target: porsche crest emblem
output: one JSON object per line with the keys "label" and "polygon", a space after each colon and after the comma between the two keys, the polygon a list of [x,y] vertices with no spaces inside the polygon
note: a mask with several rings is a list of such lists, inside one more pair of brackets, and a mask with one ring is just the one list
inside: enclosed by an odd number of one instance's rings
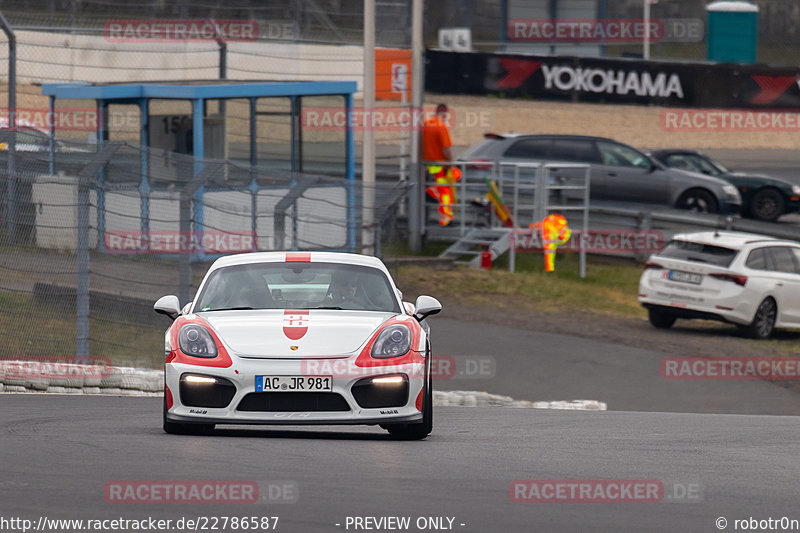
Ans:
{"label": "porsche crest emblem", "polygon": [[295,345],[291,345],[293,346],[290,346],[290,348],[293,352],[294,351],[298,350],[299,346]]}

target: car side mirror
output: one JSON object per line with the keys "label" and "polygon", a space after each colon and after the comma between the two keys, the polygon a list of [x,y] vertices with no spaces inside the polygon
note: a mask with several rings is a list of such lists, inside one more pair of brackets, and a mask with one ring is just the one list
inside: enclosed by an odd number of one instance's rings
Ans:
{"label": "car side mirror", "polygon": [[416,307],[415,318],[420,322],[429,316],[439,313],[442,309],[441,303],[436,299],[430,296],[422,295],[417,298],[415,306]]}
{"label": "car side mirror", "polygon": [[154,310],[156,313],[163,314],[174,320],[180,315],[180,307],[178,297],[174,295],[167,295],[160,298],[154,305]]}

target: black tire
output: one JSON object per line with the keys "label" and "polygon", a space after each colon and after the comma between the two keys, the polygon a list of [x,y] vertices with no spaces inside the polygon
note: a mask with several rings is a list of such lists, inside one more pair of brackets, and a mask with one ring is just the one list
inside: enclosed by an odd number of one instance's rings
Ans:
{"label": "black tire", "polygon": [[770,188],[765,188],[756,192],[750,200],[747,211],[754,218],[759,220],[772,222],[776,220],[785,213],[786,201],[783,195],[778,190]]}
{"label": "black tire", "polygon": [[686,209],[694,212],[705,213],[717,213],[719,209],[718,203],[713,194],[708,191],[701,189],[691,189],[683,194],[678,202],[677,207],[681,209]]}
{"label": "black tire", "polygon": [[382,426],[389,432],[390,437],[394,440],[421,440],[427,437],[431,433],[433,426],[433,398],[432,381],[430,373],[430,365],[431,353],[429,349],[426,363],[425,380],[425,389],[423,395],[423,419],[419,422],[404,424],[398,424]]}
{"label": "black tire", "polygon": [[677,318],[674,314],[660,310],[654,309],[648,309],[649,322],[655,327],[661,329],[667,329],[673,326]]}
{"label": "black tire", "polygon": [[744,328],[745,332],[751,337],[755,339],[768,339],[774,331],[774,327],[777,316],[777,304],[771,297],[767,297],[758,307],[752,322]]}
{"label": "black tire", "polygon": [[166,389],[165,387],[163,406],[163,429],[167,434],[190,435],[206,435],[211,433],[214,428],[214,424],[198,424],[178,423],[167,420]]}

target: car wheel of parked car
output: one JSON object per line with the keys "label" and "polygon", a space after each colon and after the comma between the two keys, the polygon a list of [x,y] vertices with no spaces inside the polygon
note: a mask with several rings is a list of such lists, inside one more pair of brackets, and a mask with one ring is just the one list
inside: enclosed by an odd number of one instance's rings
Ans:
{"label": "car wheel of parked car", "polygon": [[750,325],[744,329],[750,337],[757,339],[766,339],[772,334],[777,316],[777,305],[770,296],[761,302]]}
{"label": "car wheel of parked car", "polygon": [[753,197],[750,202],[749,211],[754,218],[765,221],[774,221],[783,214],[785,210],[785,200],[782,194],[777,190],[770,188],[766,188],[758,191]]}
{"label": "car wheel of parked car", "polygon": [[649,322],[655,327],[661,329],[667,329],[673,326],[677,318],[674,314],[654,309],[649,309]]}
{"label": "car wheel of parked car", "polygon": [[684,193],[678,203],[679,208],[701,213],[718,213],[718,204],[716,199],[713,194],[705,190],[699,189],[693,189]]}

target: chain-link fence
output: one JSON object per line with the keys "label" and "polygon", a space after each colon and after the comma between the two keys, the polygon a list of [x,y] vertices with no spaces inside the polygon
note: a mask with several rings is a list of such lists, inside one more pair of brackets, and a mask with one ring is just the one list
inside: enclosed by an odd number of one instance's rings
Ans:
{"label": "chain-link fence", "polygon": [[[72,357],[109,358],[116,363],[142,367],[158,365],[163,347],[157,331],[166,322],[152,311],[153,302],[164,294],[179,294],[183,304],[190,301],[209,263],[221,254],[278,250],[357,250],[364,231],[376,233],[379,247],[381,229],[407,191],[405,185],[382,181],[367,190],[361,183],[323,175],[251,168],[220,160],[197,161],[188,156],[110,141],[97,146],[64,141],[54,151],[17,152],[9,162],[10,152],[0,152],[0,326],[6,337],[0,358]],[[362,206],[364,194],[375,195],[374,209],[365,223]]]}
{"label": "chain-link fence", "polygon": [[[223,76],[232,79],[358,79],[362,76],[363,0],[335,0],[245,1],[218,3],[148,0],[134,4],[107,0],[28,0],[23,3],[3,3],[0,7],[18,35],[18,67],[21,89],[27,83],[63,81],[108,81],[204,79],[219,78],[221,63],[225,63]],[[525,49],[525,43],[512,43],[508,36],[508,23],[519,18],[556,19],[560,18],[637,19],[643,18],[642,0],[593,0],[528,3],[521,0],[446,0],[424,3],[425,45],[436,48],[439,28],[462,27],[471,29],[473,47],[478,50]],[[777,65],[800,64],[800,0],[756,0],[759,10],[758,62]],[[653,42],[650,54],[653,59],[705,60],[706,54],[706,2],[676,0],[652,4],[649,16],[656,21],[683,21],[693,33]],[[376,35],[378,47],[410,48],[411,0],[377,0],[376,5]],[[219,21],[224,35],[206,34],[185,39],[157,32],[159,23]],[[596,47],[599,54],[613,57],[642,55],[642,43],[608,42]],[[0,75],[5,68],[6,49],[0,55]],[[245,24],[245,31],[236,32],[236,23]],[[138,23],[145,23],[145,36],[138,30]],[[221,60],[221,40],[226,58]]]}

